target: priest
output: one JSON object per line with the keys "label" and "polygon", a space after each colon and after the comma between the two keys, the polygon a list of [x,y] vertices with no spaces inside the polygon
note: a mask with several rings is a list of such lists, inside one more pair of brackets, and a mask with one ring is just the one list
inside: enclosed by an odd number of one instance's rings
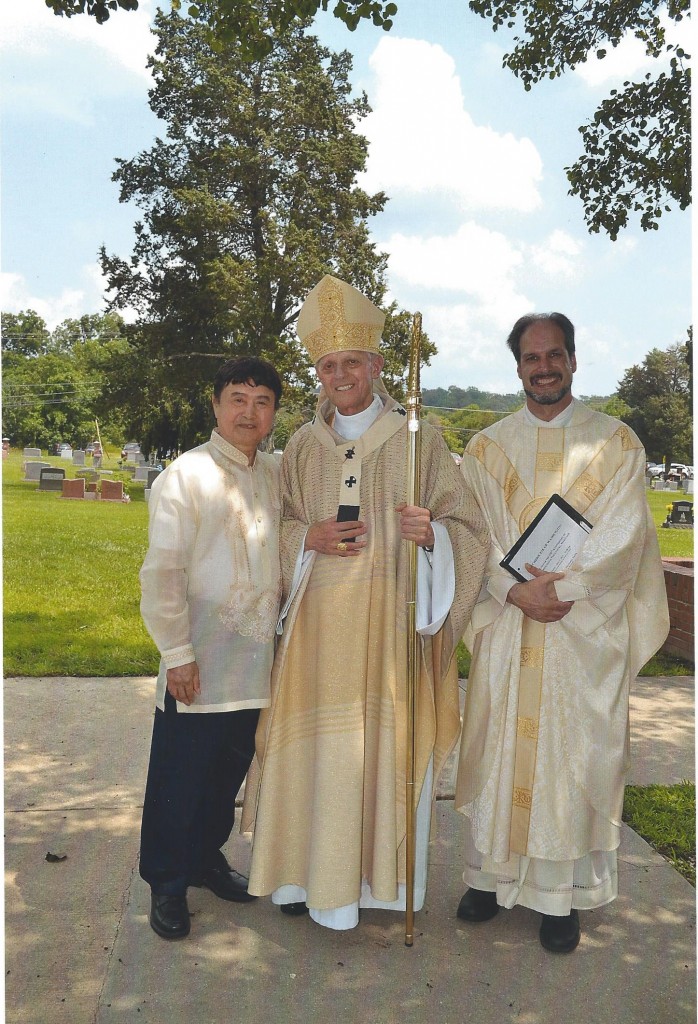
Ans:
{"label": "priest", "polygon": [[[572,953],[581,938],[579,912],[608,904],[617,895],[617,855],[628,753],[629,687],[641,667],[663,643],[668,631],[668,610],[656,531],[647,506],[644,485],[645,454],[637,437],[625,423],[594,411],[572,398],[571,388],[576,366],[574,327],[566,316],[557,314],[522,316],[507,339],[526,395],[526,406],[471,439],[461,469],[487,520],[491,546],[483,590],[473,612],[465,640],[474,654],[468,682],[455,805],[468,819],[464,879],[469,887],[458,907],[458,917],[472,923],[487,921],[504,908],[521,905],[541,913],[539,940],[552,953]],[[593,525],[579,553],[565,572],[550,572],[529,563],[526,581],[518,581],[499,563],[553,494],[558,494]]]}
{"label": "priest", "polygon": [[248,782],[243,822],[255,828],[249,892],[271,897],[288,914],[307,912],[320,924],[337,930],[356,926],[360,907],[405,909],[406,614],[408,539],[419,544],[418,626],[421,630],[421,671],[416,699],[417,858],[414,908],[419,909],[424,899],[430,810],[435,781],[459,731],[458,686],[454,652],[479,590],[487,548],[484,521],[437,429],[423,425],[420,506],[407,505],[407,419],[404,407],[388,395],[380,376],[384,361],[379,346],[385,315],[355,288],[327,274],[307,297],[296,328],[314,363],[321,386],[315,418],[290,439],[282,464],[282,509],[283,629],[272,673],[272,706],[262,714],[257,733],[257,754]]}

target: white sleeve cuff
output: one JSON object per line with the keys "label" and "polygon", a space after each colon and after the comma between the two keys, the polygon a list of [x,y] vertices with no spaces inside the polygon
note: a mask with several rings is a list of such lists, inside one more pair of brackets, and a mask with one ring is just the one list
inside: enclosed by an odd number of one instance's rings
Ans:
{"label": "white sleeve cuff", "polygon": [[176,648],[161,652],[161,656],[165,666],[168,669],[179,667],[196,661],[193,644],[187,644]]}
{"label": "white sleeve cuff", "polygon": [[418,569],[416,613],[416,625],[419,632],[426,635],[435,635],[443,625],[450,611],[455,595],[455,567],[450,537],[447,528],[442,524],[433,521],[432,526],[435,538],[433,552],[428,553],[421,548],[418,551],[417,565]]}

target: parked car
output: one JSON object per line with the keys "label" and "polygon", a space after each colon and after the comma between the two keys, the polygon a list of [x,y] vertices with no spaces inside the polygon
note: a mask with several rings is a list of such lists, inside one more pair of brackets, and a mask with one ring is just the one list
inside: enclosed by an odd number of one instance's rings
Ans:
{"label": "parked car", "polygon": [[[672,463],[669,470],[668,479],[683,480],[693,478],[693,467],[682,464]],[[659,464],[655,465],[650,465],[647,469],[647,474],[652,478],[660,478],[664,473],[664,464]]]}
{"label": "parked car", "polygon": [[121,459],[127,459],[129,455],[133,456],[140,453],[141,449],[139,444],[135,442],[128,442],[123,446],[121,453]]}
{"label": "parked car", "polygon": [[49,447],[48,452],[49,455],[60,455],[62,451],[68,451],[72,450],[72,445],[66,442],[55,442]]}

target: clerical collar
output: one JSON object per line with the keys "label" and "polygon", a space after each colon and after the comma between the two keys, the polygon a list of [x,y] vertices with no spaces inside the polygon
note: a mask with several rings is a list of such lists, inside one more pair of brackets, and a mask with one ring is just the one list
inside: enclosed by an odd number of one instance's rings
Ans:
{"label": "clerical collar", "polygon": [[368,408],[356,414],[350,415],[342,415],[336,409],[333,424],[334,431],[347,440],[355,440],[362,436],[371,426],[383,409],[383,402],[378,394],[374,394],[373,402]]}
{"label": "clerical collar", "polygon": [[563,428],[567,426],[571,420],[575,410],[576,400],[572,398],[572,402],[554,418],[549,421],[542,420],[534,415],[527,406],[524,406],[524,414],[527,421],[531,426],[546,428]]}

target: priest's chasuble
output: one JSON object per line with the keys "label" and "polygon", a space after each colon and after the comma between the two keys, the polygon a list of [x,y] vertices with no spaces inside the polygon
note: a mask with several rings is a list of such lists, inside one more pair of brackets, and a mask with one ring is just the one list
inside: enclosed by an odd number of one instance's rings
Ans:
{"label": "priest's chasuble", "polygon": [[[257,753],[247,782],[243,829],[255,827],[249,891],[263,896],[290,884],[303,888],[310,908],[333,909],[356,903],[367,882],[376,901],[394,902],[405,879],[406,614],[408,545],[400,539],[397,505],[406,500],[407,429],[405,410],[385,394],[383,411],[359,440],[343,440],[330,426],[335,408],[325,401],[313,422],[300,429],[287,445],[282,466],[282,563],[285,601],[309,524],[337,515],[338,504],[360,505],[359,518],[368,526],[367,545],[355,559],[327,556],[314,552],[288,610],[272,673],[272,704],[262,715],[257,734]],[[454,462],[437,430],[422,424],[421,503],[448,532],[455,562],[455,597],[446,621],[436,635],[420,638],[421,666],[416,703],[416,794],[420,792],[432,755],[435,780],[459,733],[457,673],[453,654],[479,590],[487,550],[486,528],[476,503],[467,493]]]}
{"label": "priest's chasuble", "polygon": [[[662,644],[668,632],[668,609],[657,538],[644,493],[645,454],[637,436],[624,424],[576,402],[566,427],[539,427],[525,409],[484,430],[469,442],[461,469],[486,518],[492,541],[484,584],[465,637],[474,657],[468,682],[455,806],[470,819],[473,846],[491,862],[506,864],[514,855],[551,861],[570,861],[618,846],[625,777],[629,762],[628,727],[629,686],[642,666]],[[528,618],[505,599],[513,578],[498,564],[552,494],[558,493],[594,525],[573,565],[555,585],[559,599],[574,601],[571,611],[558,622],[542,624]]]}

